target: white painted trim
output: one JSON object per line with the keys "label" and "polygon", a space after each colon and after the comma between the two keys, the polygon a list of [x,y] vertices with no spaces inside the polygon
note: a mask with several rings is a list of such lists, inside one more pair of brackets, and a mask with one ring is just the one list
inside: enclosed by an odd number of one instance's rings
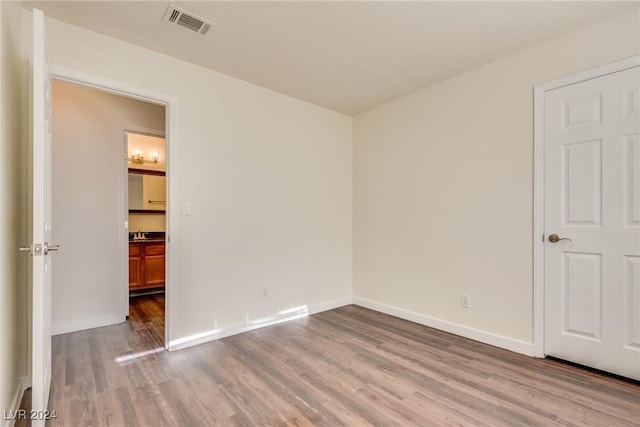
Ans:
{"label": "white painted trim", "polygon": [[544,343],[544,242],[541,236],[545,233],[544,216],[544,132],[545,128],[544,117],[544,100],[545,92],[569,85],[611,74],[635,67],[640,66],[640,54],[619,61],[540,84],[534,87],[534,185],[533,264],[533,341],[534,357],[545,357]]}
{"label": "white painted trim", "polygon": [[280,312],[269,317],[229,325],[178,339],[169,342],[168,350],[171,351],[179,350],[234,335],[265,327],[304,317],[343,306],[348,305],[352,303],[352,298],[348,296],[341,298],[332,300],[310,306],[304,305]]}
{"label": "white painted trim", "polygon": [[534,210],[533,239],[534,244],[533,251],[533,344],[535,357],[544,357],[544,249],[544,158],[544,90],[537,85],[534,89],[534,195],[533,206]]}
{"label": "white painted trim", "polygon": [[31,381],[31,377],[28,375],[24,375],[26,376],[21,377],[21,382],[23,390],[24,391],[31,387],[32,385]]}
{"label": "white painted trim", "polygon": [[5,416],[9,411],[16,411],[19,409],[24,390],[23,386],[23,382],[22,378],[18,382],[17,386],[8,408],[3,408],[3,418],[2,427],[12,427],[15,425],[16,419],[6,419]]}
{"label": "white painted trim", "polygon": [[600,77],[610,74],[626,70],[640,65],[640,55],[636,55],[618,61],[580,72],[536,85],[535,88],[542,93],[551,90],[570,85],[584,81]]}
{"label": "white painted trim", "polygon": [[358,297],[353,297],[353,304],[357,305],[400,318],[477,341],[518,353],[530,356],[533,356],[533,344],[531,343],[499,335],[451,322],[417,313],[397,307],[362,298]]}
{"label": "white painted trim", "polygon": [[109,93],[159,105],[165,105],[169,102],[175,102],[176,98],[170,95],[160,92],[132,85],[119,81],[59,66],[50,63],[50,72],[53,78],[90,87],[96,89]]}
{"label": "white painted trim", "polygon": [[57,324],[52,330],[52,335],[57,335],[100,327],[122,323],[126,320],[119,313],[117,314],[90,318],[79,321],[75,321],[65,322],[61,324]]}
{"label": "white painted trim", "polygon": [[168,350],[173,334],[175,317],[171,314],[178,312],[176,308],[179,287],[178,254],[176,249],[179,242],[178,220],[180,216],[178,175],[178,160],[179,154],[178,145],[178,119],[177,98],[167,96],[165,104],[165,127],[166,161],[166,177],[168,187],[166,197],[166,256],[168,261],[166,267],[165,297],[165,334],[164,345]]}
{"label": "white painted trim", "polygon": [[311,315],[335,309],[344,306],[349,305],[353,303],[353,299],[350,295],[344,297],[327,301],[322,303],[314,304],[308,307],[309,315]]}
{"label": "white painted trim", "polygon": [[146,135],[160,137],[165,139],[165,131],[158,129],[151,128],[142,126],[132,125],[127,125],[124,129],[124,133],[130,133]]}
{"label": "white painted trim", "polygon": [[[110,79],[51,64],[50,71],[52,77],[61,80],[90,87],[110,93],[159,105],[165,105],[165,127],[167,154],[166,176],[169,184],[169,190],[167,196],[166,228],[167,242],[166,255],[167,259],[165,293],[166,297],[165,316],[165,347],[167,348],[172,336],[175,305],[178,283],[178,266],[173,243],[178,240],[178,231],[177,222],[179,214],[178,203],[173,203],[172,200],[178,200],[179,187],[177,181],[179,175],[177,170],[178,144],[173,142],[178,141],[177,126],[178,120],[177,107],[178,101],[176,97],[168,94]],[[125,319],[120,319],[117,324]]]}
{"label": "white painted trim", "polygon": [[123,157],[123,152],[126,152],[126,134],[124,134],[124,151],[122,145],[114,144],[117,151],[115,158],[118,159],[117,169],[118,173],[117,190],[118,210],[117,217],[119,233],[117,242],[118,248],[118,286],[119,294],[120,316],[125,320],[129,313],[129,306],[128,301],[129,297],[128,280],[129,275],[128,236],[128,170],[126,161]]}

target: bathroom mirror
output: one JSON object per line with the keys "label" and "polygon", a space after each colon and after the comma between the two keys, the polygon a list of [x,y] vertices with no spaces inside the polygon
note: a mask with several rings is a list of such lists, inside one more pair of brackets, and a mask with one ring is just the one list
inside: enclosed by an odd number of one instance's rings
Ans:
{"label": "bathroom mirror", "polygon": [[128,174],[128,208],[130,213],[164,213],[166,209],[166,177],[162,175],[133,172],[130,170]]}

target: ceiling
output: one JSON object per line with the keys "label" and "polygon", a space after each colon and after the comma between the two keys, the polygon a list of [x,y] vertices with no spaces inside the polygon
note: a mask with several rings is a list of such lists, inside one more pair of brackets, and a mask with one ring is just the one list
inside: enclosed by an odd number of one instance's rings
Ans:
{"label": "ceiling", "polygon": [[[253,2],[241,1],[23,1],[25,8],[38,7],[48,16],[233,76],[282,93],[350,115],[356,114],[456,75],[639,6],[637,1],[563,2],[480,2],[326,1]],[[205,37],[163,23],[162,19],[170,3],[216,23],[217,27]]]}

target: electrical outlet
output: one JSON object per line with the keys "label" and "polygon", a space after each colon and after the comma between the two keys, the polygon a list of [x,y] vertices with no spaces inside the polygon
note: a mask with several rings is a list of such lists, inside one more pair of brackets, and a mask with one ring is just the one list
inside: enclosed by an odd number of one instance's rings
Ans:
{"label": "electrical outlet", "polygon": [[263,288],[262,290],[262,294],[263,298],[269,297],[268,296],[268,288]]}
{"label": "electrical outlet", "polygon": [[471,299],[470,294],[463,294],[465,293],[461,294],[461,306],[464,308],[471,308]]}

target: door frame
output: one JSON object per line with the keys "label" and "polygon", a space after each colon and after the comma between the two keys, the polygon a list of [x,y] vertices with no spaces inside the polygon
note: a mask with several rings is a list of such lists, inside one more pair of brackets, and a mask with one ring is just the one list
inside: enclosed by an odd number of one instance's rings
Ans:
{"label": "door frame", "polygon": [[544,281],[545,273],[544,256],[545,252],[544,195],[544,176],[545,168],[544,159],[545,127],[544,114],[545,110],[544,99],[546,92],[552,90],[584,81],[589,80],[635,67],[640,66],[640,55],[636,55],[618,61],[543,83],[534,86],[534,201],[533,250],[533,349],[535,357],[545,357],[544,338],[545,317],[544,296]]}
{"label": "door frame", "polygon": [[[51,78],[96,89],[105,92],[141,101],[164,106],[165,110],[165,130],[167,193],[166,228],[166,252],[165,315],[164,348],[168,350],[172,335],[172,323],[175,301],[174,295],[177,295],[177,262],[176,252],[172,243],[177,241],[178,233],[177,214],[178,186],[177,179],[178,175],[177,160],[178,156],[177,131],[177,106],[178,102],[175,96],[119,81],[87,73],[50,64],[50,70]],[[128,268],[128,249],[119,244],[119,265],[119,276],[122,280]],[[124,320],[128,314],[128,303],[126,309],[123,302],[120,309]],[[122,152],[122,144],[117,144],[118,153]],[[123,296],[123,291],[119,288],[119,295]],[[122,236],[124,236],[124,222],[123,224]],[[128,288],[126,293],[128,297]]]}

